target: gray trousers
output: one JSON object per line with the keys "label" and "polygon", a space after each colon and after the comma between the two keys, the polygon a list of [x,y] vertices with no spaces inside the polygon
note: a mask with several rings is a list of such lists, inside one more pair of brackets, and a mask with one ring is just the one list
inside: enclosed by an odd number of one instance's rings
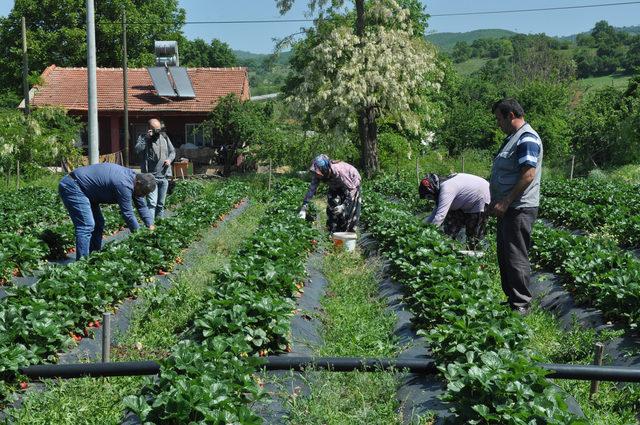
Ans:
{"label": "gray trousers", "polygon": [[532,296],[527,286],[530,280],[531,268],[528,255],[531,242],[531,230],[538,213],[538,208],[525,208],[519,209],[509,208],[503,217],[497,220],[497,254],[503,291],[507,295],[509,304],[513,307],[525,307],[530,303]]}

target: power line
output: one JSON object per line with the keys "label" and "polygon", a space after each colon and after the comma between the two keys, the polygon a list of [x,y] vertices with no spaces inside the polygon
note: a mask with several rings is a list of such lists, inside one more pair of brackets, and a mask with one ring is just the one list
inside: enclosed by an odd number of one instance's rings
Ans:
{"label": "power line", "polygon": [[[640,1],[628,1],[621,2],[594,4],[587,5],[563,6],[540,8],[519,9],[507,10],[481,11],[444,13],[436,14],[429,14],[430,17],[449,17],[462,16],[485,15],[506,14],[564,10],[569,10],[606,7],[616,6],[633,5],[640,4]],[[258,19],[254,20],[235,20],[213,21],[185,21],[183,25],[198,25],[221,24],[259,24],[282,23],[311,23],[315,21],[314,19],[269,19],[261,20]],[[157,25],[163,22],[129,22],[128,26],[145,25]],[[119,23],[103,22],[103,24],[109,24],[120,25]]]}
{"label": "power line", "polygon": [[621,2],[587,5],[567,6],[563,6],[542,8],[520,9],[509,10],[487,11],[462,12],[454,13],[430,14],[430,17],[439,17],[462,16],[476,15],[499,14],[534,12],[544,11],[567,10],[575,9],[596,8],[601,7],[616,6],[640,4],[640,1],[630,1],[626,2]]}
{"label": "power line", "polygon": [[311,22],[315,21],[312,19],[274,19],[270,20],[244,20],[222,21],[186,21],[185,24],[192,24],[196,25],[201,24],[243,24],[266,23],[292,23]]}

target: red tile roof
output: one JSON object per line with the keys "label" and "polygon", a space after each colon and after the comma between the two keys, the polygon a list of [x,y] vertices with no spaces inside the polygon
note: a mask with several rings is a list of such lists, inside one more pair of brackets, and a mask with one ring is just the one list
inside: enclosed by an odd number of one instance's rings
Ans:
{"label": "red tile roof", "polygon": [[[191,68],[187,70],[197,97],[193,99],[183,99],[158,96],[146,68],[128,69],[128,83],[129,87],[128,98],[130,112],[176,112],[209,113],[220,98],[230,93],[235,93],[242,99],[250,99],[247,68],[241,67],[233,68]],[[88,111],[87,91],[87,68],[64,68],[51,65],[42,74],[41,78],[43,82],[35,91],[31,104],[36,107],[52,105],[61,106],[70,111]],[[99,111],[123,111],[123,73],[121,68],[97,68],[98,106]]]}

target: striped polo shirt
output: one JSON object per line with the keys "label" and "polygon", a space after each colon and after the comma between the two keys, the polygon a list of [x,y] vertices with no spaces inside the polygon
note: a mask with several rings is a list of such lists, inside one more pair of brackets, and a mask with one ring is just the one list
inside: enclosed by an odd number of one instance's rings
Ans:
{"label": "striped polo shirt", "polygon": [[520,169],[525,166],[536,168],[538,164],[541,150],[541,141],[539,137],[533,133],[529,132],[525,132],[520,137],[517,143],[516,150],[516,155]]}

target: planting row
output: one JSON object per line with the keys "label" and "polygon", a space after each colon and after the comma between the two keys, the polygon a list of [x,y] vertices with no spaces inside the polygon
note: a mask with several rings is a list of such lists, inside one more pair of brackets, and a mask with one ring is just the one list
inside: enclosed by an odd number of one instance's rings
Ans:
{"label": "planting row", "polygon": [[[158,273],[171,269],[176,262],[180,262],[180,253],[201,232],[202,228],[215,222],[220,215],[232,208],[247,191],[243,184],[231,184],[221,188],[204,190],[200,198],[191,201],[178,208],[175,214],[159,223],[155,231],[140,230],[121,242],[108,244],[104,249],[80,261],[64,266],[47,267],[34,286],[7,288],[9,296],[0,301],[0,384],[11,381],[18,367],[43,361],[54,361],[58,350],[67,346],[87,332],[87,324],[91,325],[106,309],[134,293],[137,286]],[[0,391],[7,389],[2,385]]]}
{"label": "planting row", "polygon": [[[41,266],[46,259],[52,260],[63,258],[74,245],[74,228],[56,190],[41,188],[26,188],[20,190],[4,193],[0,203],[0,285],[9,283],[12,276],[20,276]],[[105,231],[112,234],[124,225],[116,206],[106,206],[103,210],[105,221]]]}
{"label": "planting row", "polygon": [[621,246],[635,247],[640,245],[640,215],[633,215],[627,208],[613,204],[607,205],[594,205],[575,200],[568,200],[563,198],[541,197],[540,216],[551,221],[556,225],[591,232],[597,231],[604,232],[614,237]]}
{"label": "planting row", "polygon": [[640,193],[637,186],[618,182],[605,181],[589,179],[557,180],[552,180],[544,179],[541,187],[543,196],[566,199],[568,201],[579,201],[591,205],[611,205],[624,208],[632,215],[640,214]]}
{"label": "planting row", "polygon": [[229,267],[215,273],[212,277],[206,300],[188,333],[190,337],[176,345],[168,358],[163,360],[159,380],[149,380],[141,395],[126,397],[125,404],[143,420],[159,424],[190,423],[225,424],[229,423],[258,424],[261,420],[249,409],[249,404],[261,398],[262,393],[253,375],[260,363],[260,356],[287,350],[290,338],[290,319],[295,308],[294,296],[301,288],[305,273],[306,258],[314,246],[317,233],[306,221],[293,219],[305,187],[297,182],[279,182],[265,215],[254,234],[232,258]]}
{"label": "planting row", "polygon": [[[74,228],[56,191],[42,188],[26,188],[18,191],[8,192],[0,202],[0,285],[9,284],[12,276],[21,276],[42,266],[45,260],[62,259],[74,246]],[[194,197],[201,193],[203,185],[195,182],[178,182],[172,194],[167,199],[167,207],[171,207],[179,204],[189,197]],[[124,223],[117,205],[104,205],[102,209],[105,219],[105,234],[111,234],[123,228]]]}
{"label": "planting row", "polygon": [[381,252],[390,262],[390,273],[394,279],[406,287],[410,306],[415,315],[415,323],[426,336],[447,385],[445,399],[454,405],[457,423],[528,424],[542,423],[565,424],[587,423],[568,412],[564,394],[545,379],[546,372],[535,365],[536,355],[527,348],[531,332],[520,316],[501,304],[503,294],[486,262],[457,254],[459,247],[433,228],[423,226],[406,208],[388,201],[383,196],[369,192],[362,218],[368,230],[379,241]]}
{"label": "planting row", "polygon": [[632,328],[636,328],[640,322],[640,312],[637,308],[640,304],[640,262],[636,256],[617,247],[612,241],[600,238],[577,236],[563,230],[554,229],[541,225],[535,225],[533,235],[532,260],[541,266],[550,268],[563,277],[563,282],[579,301],[600,309],[606,317],[623,321]]}

